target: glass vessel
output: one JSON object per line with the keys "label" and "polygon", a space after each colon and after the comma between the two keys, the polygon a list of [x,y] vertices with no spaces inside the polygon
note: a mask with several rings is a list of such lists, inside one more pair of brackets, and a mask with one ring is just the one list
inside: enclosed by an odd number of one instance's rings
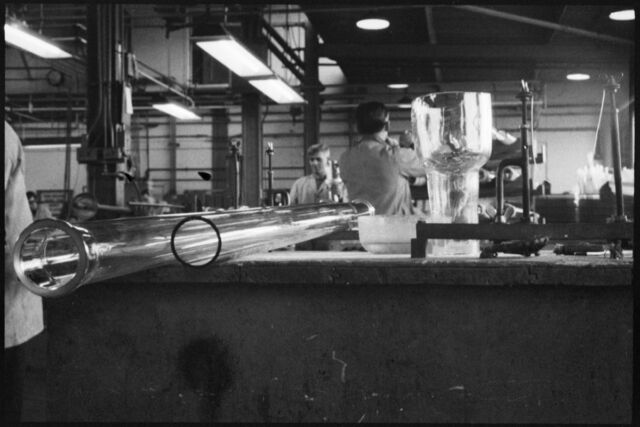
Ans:
{"label": "glass vessel", "polygon": [[312,239],[355,226],[358,216],[374,214],[373,206],[366,202],[353,201],[349,203],[312,204],[271,208],[256,208],[217,212],[206,212],[125,218],[72,224],[62,220],[44,219],[32,223],[21,234],[13,251],[13,266],[21,283],[34,293],[47,297],[64,296],[85,284],[100,281],[179,262],[190,267],[205,267],[214,262],[225,262],[248,254],[267,251]]}
{"label": "glass vessel", "polygon": [[[441,92],[432,93],[416,98],[412,103],[411,119],[415,146],[424,162],[427,174],[430,214],[430,223],[478,223],[479,168],[490,158],[492,143],[492,112],[491,97],[490,93],[474,92]],[[478,256],[480,251],[478,240],[429,239],[427,251],[427,255],[436,256]]]}

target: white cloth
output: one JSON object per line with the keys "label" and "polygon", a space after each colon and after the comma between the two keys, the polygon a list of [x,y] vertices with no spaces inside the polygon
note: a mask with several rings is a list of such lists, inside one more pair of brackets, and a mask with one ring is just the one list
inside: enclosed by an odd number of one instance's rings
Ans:
{"label": "white cloth", "polygon": [[426,175],[424,167],[414,151],[408,148],[403,148],[396,144],[389,144],[370,136],[365,136],[357,145],[344,152],[339,161],[342,172],[342,178],[346,185],[350,200],[366,200],[374,206],[376,215],[409,215],[418,213],[411,203],[409,177],[422,177]]}
{"label": "white cloth", "polygon": [[326,180],[318,187],[315,176],[313,175],[306,175],[296,180],[293,185],[290,192],[290,205],[309,204],[325,202],[331,202],[330,191],[330,187]]}
{"label": "white cloth", "polygon": [[26,187],[24,177],[24,160],[23,151],[19,138],[9,124],[5,121],[5,147],[4,170],[5,208],[5,242],[4,247],[5,253],[4,290],[5,348],[16,346],[25,342],[44,330],[42,303],[41,298],[19,283],[12,264],[12,251],[21,231],[33,221],[26,195]]}

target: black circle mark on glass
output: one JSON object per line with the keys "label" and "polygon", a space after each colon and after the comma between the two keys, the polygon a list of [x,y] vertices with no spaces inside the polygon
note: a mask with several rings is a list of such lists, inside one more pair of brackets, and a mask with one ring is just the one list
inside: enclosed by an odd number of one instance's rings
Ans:
{"label": "black circle mark on glass", "polygon": [[[174,256],[179,262],[188,267],[197,268],[202,268],[206,267],[215,261],[218,257],[220,253],[221,249],[221,237],[220,233],[218,229],[212,221],[201,216],[194,216],[185,218],[178,223],[174,228],[172,232],[171,237],[170,244],[172,252]],[[214,256],[211,260],[206,263],[202,265],[193,265],[183,260],[177,253],[174,242],[176,234],[180,227],[187,222],[193,220],[200,220],[210,225],[215,232],[218,240],[218,244],[216,252]]]}

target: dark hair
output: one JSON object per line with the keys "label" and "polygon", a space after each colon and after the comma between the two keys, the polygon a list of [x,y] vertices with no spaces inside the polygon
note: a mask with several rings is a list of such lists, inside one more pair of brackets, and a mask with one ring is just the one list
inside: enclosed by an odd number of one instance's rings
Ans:
{"label": "dark hair", "polygon": [[37,200],[37,196],[35,192],[31,191],[27,191],[26,195],[27,197],[27,199],[29,199],[33,198]]}
{"label": "dark hair", "polygon": [[329,152],[330,150],[328,146],[324,143],[319,143],[317,144],[311,145],[307,150],[307,154],[308,156],[312,156],[320,152]]}
{"label": "dark hair", "polygon": [[379,132],[384,128],[388,121],[388,111],[384,104],[376,101],[371,101],[359,105],[356,110],[356,121],[358,132],[362,134],[370,134]]}

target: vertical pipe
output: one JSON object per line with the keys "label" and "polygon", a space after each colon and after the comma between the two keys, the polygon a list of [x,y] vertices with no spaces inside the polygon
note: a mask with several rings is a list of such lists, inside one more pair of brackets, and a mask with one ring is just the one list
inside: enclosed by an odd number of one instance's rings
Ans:
{"label": "vertical pipe", "polygon": [[[100,44],[102,39],[99,6],[98,4],[90,3],[87,7],[87,53],[86,70],[87,80],[87,114],[86,118],[87,138],[87,151],[90,152],[99,146],[99,134],[98,130],[102,114],[101,86],[100,57]],[[95,194],[97,180],[101,171],[99,166],[90,163],[87,168],[88,175],[87,180],[88,188],[90,192]]]}
{"label": "vertical pipe", "polygon": [[172,194],[177,194],[177,149],[178,145],[177,140],[176,119],[170,116],[169,121],[169,133],[170,137],[169,144],[169,164],[170,170],[169,193]]}
{"label": "vertical pipe", "polygon": [[268,157],[268,185],[267,206],[274,206],[273,193],[273,184],[274,174],[272,164],[272,157],[274,153],[273,142],[267,142],[267,148],[266,153]]}
{"label": "vertical pipe", "polygon": [[[70,189],[70,180],[71,158],[71,135],[72,127],[71,123],[73,119],[72,105],[72,101],[70,91],[67,91],[67,104],[66,127],[66,133],[65,156],[64,183],[64,190],[67,191]],[[71,201],[66,199],[65,202]],[[67,198],[66,194],[65,192],[65,199]]]}
{"label": "vertical pipe", "polygon": [[303,151],[302,155],[305,175],[311,173],[310,166],[306,160],[306,154],[308,147],[319,142],[319,128],[320,116],[318,88],[320,83],[318,77],[319,71],[318,60],[319,56],[318,38],[315,30],[313,26],[310,22],[306,22],[305,27],[305,43],[304,54],[305,72],[304,91],[304,95],[307,103],[304,107],[304,130]]}
{"label": "vertical pipe", "polygon": [[532,97],[525,82],[523,80],[522,85],[522,90],[518,96],[522,103],[522,112],[521,137],[522,147],[521,151],[522,185],[523,221],[525,223],[530,223],[530,194],[529,171],[529,159],[528,128],[529,128],[527,120],[527,101]]}
{"label": "vertical pipe", "polygon": [[614,77],[611,77],[606,87],[609,92],[610,96],[611,137],[612,155],[615,188],[616,208],[616,214],[618,219],[621,219],[624,215],[624,201],[622,192],[621,169],[620,140],[619,131],[618,111],[615,94],[620,87],[620,85],[615,81]]}
{"label": "vertical pipe", "polygon": [[233,151],[234,167],[234,208],[239,208],[242,202],[242,191],[241,176],[241,157],[239,152],[237,149]]}

